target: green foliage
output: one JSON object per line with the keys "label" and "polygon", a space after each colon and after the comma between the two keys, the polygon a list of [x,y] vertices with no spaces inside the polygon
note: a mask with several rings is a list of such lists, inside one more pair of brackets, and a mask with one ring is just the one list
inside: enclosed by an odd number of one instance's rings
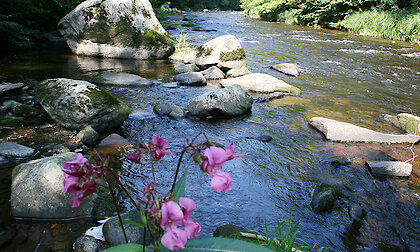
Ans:
{"label": "green foliage", "polygon": [[175,184],[173,192],[174,198],[177,200],[179,200],[180,197],[185,197],[185,193],[186,179],[188,173],[188,169],[186,169],[183,175],[179,178]]}
{"label": "green foliage", "polygon": [[[251,243],[240,240],[231,239],[225,238],[213,237],[208,238],[197,238],[189,240],[188,241],[185,246],[185,249],[179,251],[189,252],[190,251],[230,251],[234,252],[236,251],[245,252],[249,252],[260,251],[258,252],[273,251],[269,249],[252,243]],[[162,247],[161,251],[170,251],[163,247]]]}
{"label": "green foliage", "polygon": [[125,243],[127,244],[122,244],[111,247],[103,251],[106,252],[122,252],[120,251],[129,252],[136,252],[143,251],[143,246],[139,244],[131,243]]}
{"label": "green foliage", "polygon": [[413,10],[409,11],[405,10],[381,11],[377,10],[370,10],[368,11],[358,12],[347,16],[344,20],[339,22],[340,26],[345,28],[351,32],[396,40],[414,41],[415,42],[420,40],[420,12]]}

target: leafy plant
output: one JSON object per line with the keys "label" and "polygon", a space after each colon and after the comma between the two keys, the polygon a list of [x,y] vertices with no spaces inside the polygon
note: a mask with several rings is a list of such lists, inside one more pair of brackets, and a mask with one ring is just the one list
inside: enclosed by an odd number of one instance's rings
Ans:
{"label": "leafy plant", "polygon": [[178,49],[189,47],[190,47],[190,45],[187,41],[187,34],[183,31],[181,31],[178,37],[175,42],[175,48]]}

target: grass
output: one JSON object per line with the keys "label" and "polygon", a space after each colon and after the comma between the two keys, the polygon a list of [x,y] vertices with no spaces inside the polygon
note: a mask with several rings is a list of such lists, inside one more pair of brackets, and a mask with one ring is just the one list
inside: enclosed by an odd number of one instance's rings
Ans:
{"label": "grass", "polygon": [[351,32],[356,33],[389,39],[416,42],[420,41],[420,12],[417,10],[405,10],[383,11],[374,9],[367,11],[359,12],[349,15],[343,20],[339,22],[339,25]]}
{"label": "grass", "polygon": [[181,31],[178,37],[175,42],[175,48],[178,49],[184,48],[186,47],[190,47],[190,45],[187,41],[187,34],[183,31]]}

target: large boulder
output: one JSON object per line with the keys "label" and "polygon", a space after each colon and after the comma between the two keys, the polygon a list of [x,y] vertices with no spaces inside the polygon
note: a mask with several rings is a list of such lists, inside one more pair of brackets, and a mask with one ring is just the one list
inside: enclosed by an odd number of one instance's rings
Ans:
{"label": "large boulder", "polygon": [[199,96],[192,99],[188,102],[188,109],[191,114],[195,116],[200,116],[204,117],[208,116],[219,117],[230,117],[240,115],[251,111],[253,102],[253,98],[248,94],[238,85],[234,85],[227,88],[219,89],[205,93]]}
{"label": "large boulder", "polygon": [[121,125],[128,116],[130,112],[129,108],[105,89],[88,82],[79,80],[74,80],[62,78],[56,79],[49,79],[42,82],[35,87],[35,96],[48,114],[56,121],[63,126],[70,129],[80,130],[89,125],[97,131],[108,131]]}
{"label": "large boulder", "polygon": [[174,50],[173,42],[156,17],[149,0],[87,0],[78,5],[76,8],[59,21],[58,25],[60,32],[65,39],[72,52],[79,55],[108,57],[115,58],[150,59],[155,58],[167,58]]}
{"label": "large boulder", "polygon": [[216,66],[225,72],[227,72],[232,69],[239,69],[246,66],[246,57],[245,52],[238,39],[232,35],[224,35],[211,40],[196,48],[186,47],[188,48],[182,48],[178,50],[172,55],[170,57],[171,60],[195,64],[203,70],[212,66]]}
{"label": "large boulder", "polygon": [[144,86],[153,85],[152,81],[147,80],[147,79],[137,75],[133,74],[118,72],[107,72],[96,77],[91,81],[95,83],[106,84],[114,85],[127,86]]}
{"label": "large boulder", "polygon": [[386,115],[384,117],[385,120],[390,122],[394,124],[395,126],[404,130],[408,133],[411,134],[419,134],[420,130],[420,117],[407,113],[401,113],[396,116]]}
{"label": "large boulder", "polygon": [[67,218],[83,216],[89,216],[93,208],[94,193],[82,201],[80,207],[72,208],[72,198],[75,196],[63,191],[64,174],[62,170],[62,166],[63,162],[74,160],[77,154],[69,152],[62,154],[31,161],[28,163],[22,164],[14,168],[11,189],[11,213],[13,217],[34,218]]}
{"label": "large boulder", "polygon": [[301,92],[299,88],[290,85],[285,82],[270,75],[261,73],[254,73],[246,75],[240,77],[225,79],[219,82],[222,87],[226,87],[231,86],[237,84],[239,85],[247,91],[266,93],[277,92],[281,92],[287,95],[299,95]]}
{"label": "large boulder", "polygon": [[409,134],[406,135],[388,134],[378,132],[368,129],[364,128],[348,123],[338,121],[331,119],[320,117],[314,117],[310,119],[309,123],[323,133],[328,140],[342,142],[365,142],[388,143],[415,143],[420,140],[420,136],[413,135]]}

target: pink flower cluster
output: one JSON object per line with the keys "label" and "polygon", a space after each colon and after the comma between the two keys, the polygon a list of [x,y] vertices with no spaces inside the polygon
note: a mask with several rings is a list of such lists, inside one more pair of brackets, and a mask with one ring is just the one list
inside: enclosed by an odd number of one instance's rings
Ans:
{"label": "pink flower cluster", "polygon": [[72,199],[72,208],[80,206],[81,201],[87,196],[91,194],[96,191],[96,180],[104,175],[103,167],[102,164],[91,164],[82,154],[78,153],[75,160],[63,163],[64,181],[63,190],[71,194],[77,195]]}
{"label": "pink flower cluster", "polygon": [[231,188],[232,180],[230,174],[222,171],[222,165],[228,161],[232,159],[240,156],[233,154],[234,144],[232,144],[223,148],[212,146],[204,150],[204,154],[206,158],[201,164],[201,169],[208,175],[213,178],[212,179],[210,184],[212,189],[220,193],[229,191]]}
{"label": "pink flower cluster", "polygon": [[[154,161],[158,161],[164,157],[166,155],[171,155],[173,154],[165,149],[168,146],[169,142],[158,136],[157,135],[153,135],[150,142],[149,141],[149,145],[145,144],[141,144],[140,147],[149,151],[151,151],[152,155]],[[141,158],[140,157],[140,153],[138,152],[134,152],[125,155],[129,160],[135,163],[140,163]]]}
{"label": "pink flower cluster", "polygon": [[[201,227],[199,224],[194,222],[190,217],[190,213],[194,210],[196,206],[193,200],[188,198],[181,197],[179,200],[179,205],[173,201],[169,201],[162,204],[161,211],[161,218],[159,224],[160,226],[165,232],[161,239],[162,245],[171,250],[175,250],[184,249],[187,239],[191,239],[196,236],[200,235]],[[184,227],[184,229],[180,229],[179,227]],[[181,210],[180,205],[183,209]]]}

